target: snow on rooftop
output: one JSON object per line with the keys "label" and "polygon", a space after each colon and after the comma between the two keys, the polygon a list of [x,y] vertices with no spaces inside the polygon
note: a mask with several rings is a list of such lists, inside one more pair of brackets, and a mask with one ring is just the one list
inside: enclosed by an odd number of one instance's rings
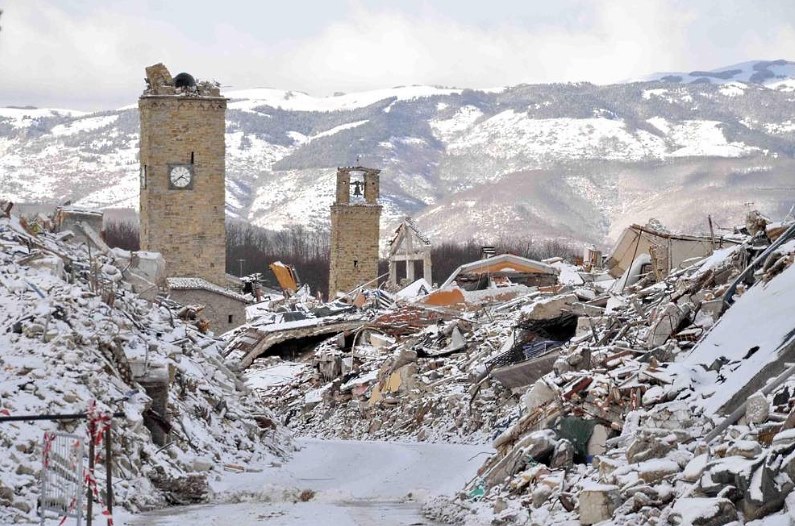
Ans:
{"label": "snow on rooftop", "polygon": [[172,277],[167,279],[169,288],[173,290],[194,290],[199,289],[220,294],[239,301],[250,302],[249,298],[233,291],[219,286],[201,278],[195,277]]}
{"label": "snow on rooftop", "polygon": [[[768,282],[759,283],[740,296],[732,306],[715,325],[711,332],[701,341],[683,361],[682,365],[690,368],[696,381],[694,403],[708,414],[715,414],[734,396],[737,390],[748,384],[753,377],[776,360],[783,345],[792,339],[792,334],[795,324],[792,314],[795,310],[795,265],[792,265]],[[731,379],[723,384],[715,383],[716,373],[703,370],[721,357],[726,358],[729,362],[721,372]],[[795,250],[793,243],[788,243],[789,251]]]}
{"label": "snow on rooftop", "polygon": [[550,264],[560,273],[558,279],[561,284],[568,285],[582,285],[584,282],[578,271],[578,267],[562,261],[558,261]]}

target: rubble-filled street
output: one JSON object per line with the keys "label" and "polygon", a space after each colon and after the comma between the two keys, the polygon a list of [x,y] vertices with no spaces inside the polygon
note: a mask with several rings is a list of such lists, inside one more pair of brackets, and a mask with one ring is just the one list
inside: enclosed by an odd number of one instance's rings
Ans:
{"label": "rubble-filled street", "polygon": [[[323,515],[326,524],[480,524],[563,525],[590,524],[719,526],[724,524],[795,525],[795,321],[795,221],[773,222],[754,211],[733,235],[717,238],[673,234],[657,222],[629,227],[610,257],[592,256],[578,266],[557,257],[539,262],[511,255],[495,255],[462,266],[438,289],[419,280],[401,289],[361,288],[324,304],[304,287],[266,297],[249,307],[249,321],[220,337],[210,333],[200,305],[182,305],[162,295],[145,297],[147,284],[162,281],[158,254],[110,249],[85,222],[72,227],[84,236],[76,243],[72,230],[50,232],[44,216],[35,221],[0,216],[2,332],[1,437],[10,454],[0,464],[3,523],[35,523],[42,488],[54,432],[85,433],[86,425],[93,427],[87,477],[96,518],[110,513],[106,479],[112,484],[118,523],[176,525],[187,521],[291,524],[314,523]],[[65,511],[83,509],[78,501],[61,503]],[[172,504],[198,506],[150,512]],[[72,480],[59,470],[61,485]]]}
{"label": "rubble-filled street", "polygon": [[[298,435],[341,439],[406,440],[491,444],[497,451],[456,498],[433,498],[425,508],[426,517],[452,524],[695,524],[795,524],[795,501],[788,497],[795,486],[795,430],[794,323],[790,315],[795,307],[794,229],[791,223],[771,223],[752,212],[743,233],[712,244],[702,255],[687,254],[700,239],[670,234],[658,223],[634,228],[629,260],[621,262],[620,246],[607,264],[626,269],[617,280],[598,272],[587,273],[557,259],[546,262],[558,272],[558,286],[529,288],[509,284],[496,292],[459,290],[462,301],[437,305],[438,292],[407,298],[406,291],[390,297],[391,306],[384,308],[383,292],[367,298],[361,309],[333,315],[332,324],[359,318],[360,325],[303,352],[275,350],[259,355],[244,372],[248,384]],[[240,331],[227,349],[227,364],[239,363],[258,351],[257,339],[279,330],[279,322]],[[278,308],[301,310],[306,299],[297,297]],[[651,248],[638,254],[638,246],[651,237]]]}
{"label": "rubble-filled street", "polygon": [[795,62],[785,56],[792,47],[795,1],[716,1],[596,2],[324,2],[309,9],[297,2],[124,2],[31,0],[0,4],[0,458],[0,526],[251,526],[795,526]]}

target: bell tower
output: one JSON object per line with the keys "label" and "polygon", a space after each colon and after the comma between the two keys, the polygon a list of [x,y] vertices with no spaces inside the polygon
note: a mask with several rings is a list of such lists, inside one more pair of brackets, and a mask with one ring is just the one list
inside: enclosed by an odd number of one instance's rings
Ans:
{"label": "bell tower", "polygon": [[225,113],[227,102],[216,85],[206,82],[196,83],[191,75],[182,72],[174,78],[162,63],[146,68],[147,87],[139,99],[140,127],[140,238],[142,250],[159,252],[165,257],[167,277],[199,277],[222,286],[225,281],[226,247],[225,224]]}
{"label": "bell tower", "polygon": [[380,230],[380,216],[382,207],[378,202],[380,190],[380,170],[357,166],[338,168],[336,182],[336,199],[331,208],[331,254],[329,284],[329,300],[333,299],[337,292],[349,292],[360,285],[377,286]]}

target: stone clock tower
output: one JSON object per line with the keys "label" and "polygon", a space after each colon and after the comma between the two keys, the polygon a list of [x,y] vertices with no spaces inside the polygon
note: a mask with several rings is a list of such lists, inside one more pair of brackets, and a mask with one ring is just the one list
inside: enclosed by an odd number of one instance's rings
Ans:
{"label": "stone clock tower", "polygon": [[380,216],[382,207],[378,202],[380,187],[380,170],[358,166],[354,167],[337,168],[336,199],[331,208],[331,254],[329,284],[329,300],[333,300],[337,292],[348,292],[361,285],[373,288],[377,288],[380,228]]}
{"label": "stone clock tower", "polygon": [[191,75],[182,73],[173,78],[163,64],[146,67],[147,88],[139,99],[140,123],[140,238],[142,250],[160,252],[166,260],[166,272],[169,277],[199,277],[219,285],[225,284],[225,120],[226,100],[215,85],[205,82],[197,84]]}

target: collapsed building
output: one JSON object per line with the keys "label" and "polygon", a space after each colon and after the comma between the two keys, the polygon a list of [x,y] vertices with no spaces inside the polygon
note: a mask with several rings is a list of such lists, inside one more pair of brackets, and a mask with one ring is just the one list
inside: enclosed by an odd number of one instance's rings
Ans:
{"label": "collapsed building", "polygon": [[637,261],[639,257],[643,257],[643,264],[648,266],[648,271],[653,271],[658,279],[667,276],[670,271],[677,268],[685,261],[706,256],[710,254],[717,249],[735,245],[739,243],[736,239],[724,236],[701,236],[672,233],[667,231],[658,224],[655,228],[633,224],[622,232],[614,249],[606,264],[609,273],[614,277],[619,277],[625,272]]}
{"label": "collapsed building", "polygon": [[419,229],[410,217],[405,217],[395,231],[390,241],[387,256],[389,263],[389,275],[388,282],[393,288],[398,286],[398,265],[402,261],[405,271],[404,273],[406,284],[415,283],[416,263],[421,263],[421,278],[428,285],[433,283],[432,273],[431,242]]}
{"label": "collapsed building", "polygon": [[[290,360],[273,354],[251,361],[245,373],[249,383],[297,434],[332,438],[395,439],[489,443],[497,450],[457,499],[439,499],[425,506],[430,518],[457,524],[590,524],[610,520],[617,524],[725,524],[770,516],[785,521],[795,508],[788,496],[795,485],[795,439],[795,379],[791,365],[795,351],[792,320],[795,247],[795,227],[788,223],[762,226],[769,245],[759,244],[759,232],[735,235],[699,255],[671,249],[677,264],[659,273],[648,267],[629,280],[633,262],[627,262],[622,278],[585,272],[558,260],[532,264],[509,257],[487,259],[460,268],[447,282],[478,283],[512,263],[518,278],[534,269],[542,281],[512,296],[476,295],[437,306],[416,287],[407,287],[385,308],[372,291],[363,307],[346,315],[358,317],[359,323]],[[673,246],[682,236],[643,226]],[[237,363],[246,355],[233,346],[226,362]],[[651,258],[652,246],[632,259]]]}
{"label": "collapsed building", "polygon": [[[70,229],[55,233],[32,227],[10,213],[11,207],[0,203],[0,417],[67,415],[82,413],[93,403],[102,414],[116,413],[109,449],[99,448],[95,476],[104,499],[106,451],[111,451],[113,491],[117,502],[133,512],[173,504],[206,502],[210,497],[210,480],[227,470],[244,471],[282,460],[292,448],[291,436],[222,361],[224,342],[201,330],[196,320],[184,315],[189,309],[162,298],[148,299],[134,291],[162,271],[163,257],[107,248],[90,225],[76,223],[87,239],[75,242]],[[46,431],[85,435],[85,421],[74,420],[3,422],[0,443],[7,454],[0,467],[0,524],[39,522],[35,503],[40,495],[42,436]]]}
{"label": "collapsed building", "polygon": [[441,286],[424,300],[427,304],[441,306],[458,304],[475,303],[487,300],[507,300],[521,294],[525,294],[538,287],[548,287],[557,284],[559,271],[551,265],[512,254],[501,254],[462,265],[455,270]]}

